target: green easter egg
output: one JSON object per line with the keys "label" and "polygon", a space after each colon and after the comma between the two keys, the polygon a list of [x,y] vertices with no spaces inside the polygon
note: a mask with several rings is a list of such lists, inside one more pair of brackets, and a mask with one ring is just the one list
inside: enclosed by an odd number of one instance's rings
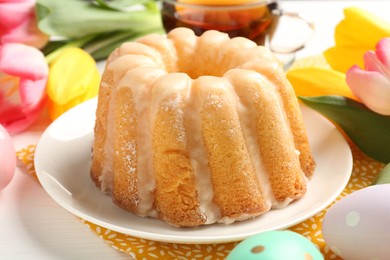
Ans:
{"label": "green easter egg", "polygon": [[308,239],[301,235],[291,231],[269,231],[251,237],[241,242],[231,251],[226,260],[238,260],[242,259],[251,260],[278,260],[282,259],[297,260],[305,260],[309,259],[316,260],[323,260],[324,258],[315,245],[308,240]]}

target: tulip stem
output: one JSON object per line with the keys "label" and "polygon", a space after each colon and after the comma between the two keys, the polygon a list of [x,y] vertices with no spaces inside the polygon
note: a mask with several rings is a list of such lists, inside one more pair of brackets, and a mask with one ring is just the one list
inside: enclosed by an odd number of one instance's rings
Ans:
{"label": "tulip stem", "polygon": [[49,65],[50,65],[63,50],[70,47],[80,47],[84,45],[95,37],[97,35],[88,35],[88,36],[75,40],[69,42],[59,48],[47,55],[46,56],[45,58]]}

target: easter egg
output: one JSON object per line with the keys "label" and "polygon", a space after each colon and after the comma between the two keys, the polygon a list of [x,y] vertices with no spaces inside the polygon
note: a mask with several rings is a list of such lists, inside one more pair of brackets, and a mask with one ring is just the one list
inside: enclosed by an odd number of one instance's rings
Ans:
{"label": "easter egg", "polygon": [[347,196],[334,204],[328,211],[323,219],[322,230],[323,236],[326,243],[332,251],[344,259],[351,259],[355,260],[364,259],[390,259],[390,184],[381,184],[368,187],[355,192]]}
{"label": "easter egg", "polygon": [[242,259],[249,260],[277,260],[281,259],[298,260],[320,260],[324,259],[322,255],[319,251],[316,246],[303,236],[294,232],[285,230],[287,231],[268,231],[248,238],[239,243],[229,254],[226,260],[238,260]]}
{"label": "easter egg", "polygon": [[11,180],[14,174],[16,166],[16,157],[15,152],[12,141],[8,133],[2,125],[0,125],[0,190],[1,190],[6,187]]}

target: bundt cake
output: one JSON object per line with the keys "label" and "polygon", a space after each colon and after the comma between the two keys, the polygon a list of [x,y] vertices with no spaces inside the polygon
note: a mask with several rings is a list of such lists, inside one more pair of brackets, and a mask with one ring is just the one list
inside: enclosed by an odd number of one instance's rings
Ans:
{"label": "bundt cake", "polygon": [[274,208],[283,207],[304,195],[307,181],[313,173],[315,165],[310,149],[298,101],[290,84],[286,79],[281,65],[269,50],[247,39],[238,37],[230,39],[227,34],[211,30],[198,37],[189,29],[178,28],[165,35],[153,34],[125,44],[115,50],[108,58],[99,91],[91,169],[91,178],[101,190],[110,194],[117,205],[138,215],[159,218],[172,225],[188,227],[214,223],[230,223],[255,217]]}

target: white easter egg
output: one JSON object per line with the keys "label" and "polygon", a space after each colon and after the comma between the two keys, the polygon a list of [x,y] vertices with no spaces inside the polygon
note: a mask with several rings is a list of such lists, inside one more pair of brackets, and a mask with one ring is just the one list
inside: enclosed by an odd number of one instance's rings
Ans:
{"label": "white easter egg", "polygon": [[322,230],[325,242],[331,250],[344,259],[358,260],[362,259],[367,260],[371,260],[390,259],[390,184],[382,184],[368,187],[355,192],[347,196],[334,204],[328,211],[323,219]]}
{"label": "white easter egg", "polygon": [[4,126],[0,125],[0,190],[1,190],[6,187],[11,180],[14,174],[16,166],[16,156],[15,152],[11,138],[8,133],[3,127]]}

